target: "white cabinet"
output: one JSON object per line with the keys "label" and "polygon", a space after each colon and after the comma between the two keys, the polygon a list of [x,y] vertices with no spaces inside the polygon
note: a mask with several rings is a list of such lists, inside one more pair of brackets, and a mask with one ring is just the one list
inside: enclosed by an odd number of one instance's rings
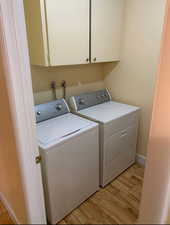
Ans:
{"label": "white cabinet", "polygon": [[88,63],[89,53],[89,0],[46,0],[46,9],[47,21],[48,37],[49,47],[50,65],[62,65],[79,64],[83,64]]}
{"label": "white cabinet", "polygon": [[30,51],[31,64],[35,65],[48,66],[73,65],[90,63],[90,58],[92,63],[114,61],[119,59],[121,35],[123,16],[123,10],[124,0],[49,0],[24,0],[25,11],[28,35],[28,39]]}
{"label": "white cabinet", "polygon": [[84,64],[89,63],[89,0],[24,0],[26,19],[28,34],[28,39],[30,48],[30,52],[31,64],[37,65],[50,66],[67,65],[80,64]]}
{"label": "white cabinet", "polygon": [[120,48],[122,36],[123,21],[124,17],[123,15],[124,13],[124,0],[92,0],[91,3],[91,10],[92,8],[91,15],[91,60],[93,63],[98,62],[103,62],[116,61],[120,59]]}

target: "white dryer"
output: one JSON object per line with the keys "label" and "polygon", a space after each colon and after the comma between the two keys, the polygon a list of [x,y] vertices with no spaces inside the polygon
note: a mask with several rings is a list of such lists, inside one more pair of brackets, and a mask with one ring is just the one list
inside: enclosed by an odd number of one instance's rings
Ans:
{"label": "white dryer", "polygon": [[92,120],[100,124],[100,185],[103,187],[109,183],[121,173],[129,167],[135,162],[136,152],[137,135],[138,131],[139,109],[138,107],[131,106],[111,101],[111,97],[107,89],[106,89],[95,92],[87,93],[77,96],[71,97],[69,102],[72,109],[75,113],[81,116]]}
{"label": "white dryer", "polygon": [[55,224],[61,220],[74,209],[99,189],[99,151],[98,124],[85,119],[71,113],[66,103],[64,99],[35,106],[36,117],[37,121],[37,131],[38,141],[42,158],[42,170],[47,216],[49,223]]}

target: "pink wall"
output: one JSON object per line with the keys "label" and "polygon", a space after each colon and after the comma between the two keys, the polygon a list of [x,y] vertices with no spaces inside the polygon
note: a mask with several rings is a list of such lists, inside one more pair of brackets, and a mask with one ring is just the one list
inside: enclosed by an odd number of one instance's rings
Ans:
{"label": "pink wall", "polygon": [[139,223],[165,223],[166,219],[168,206],[169,202],[169,192],[168,188],[170,183],[170,1],[168,0],[167,3],[167,7],[163,38],[161,51],[160,64],[158,72],[156,92],[155,94],[154,109],[152,117],[152,124],[150,134],[150,139],[148,149],[148,158],[145,176],[142,201],[141,206],[141,210],[139,219]]}
{"label": "pink wall", "polygon": [[[13,123],[11,114],[9,98],[8,93],[9,95],[9,90],[7,90],[7,86],[6,79],[9,73],[8,68],[8,63],[6,55],[6,51],[4,47],[4,35],[3,31],[4,31],[2,23],[2,15],[1,13],[0,22],[0,200],[2,200],[13,218],[14,221],[20,223],[24,224],[28,221],[26,208],[25,199],[23,188],[23,182],[19,160],[19,156],[16,144],[16,139],[15,137]],[[1,7],[1,1],[0,4]]]}
{"label": "pink wall", "polygon": [[[12,216],[21,223],[26,223],[27,220],[26,215],[25,199],[24,196],[22,180],[21,176],[17,149],[16,146],[14,132],[13,128],[8,95],[5,79],[6,74],[4,69],[3,60],[1,53],[2,53],[2,49],[0,49],[0,106],[0,161],[0,196],[1,200],[5,201],[6,206],[8,207],[11,212]],[[0,45],[1,48],[1,42]]]}

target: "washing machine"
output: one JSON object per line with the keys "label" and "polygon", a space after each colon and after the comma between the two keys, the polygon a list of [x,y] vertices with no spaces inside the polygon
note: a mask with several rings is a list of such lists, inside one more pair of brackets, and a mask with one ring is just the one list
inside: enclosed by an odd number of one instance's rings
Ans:
{"label": "washing machine", "polygon": [[71,113],[65,100],[62,99],[47,103],[35,106],[35,110],[37,123],[36,127],[40,153],[42,160],[42,172],[44,189],[48,223],[55,224],[61,220],[74,209],[99,189],[99,133],[98,124],[78,116]]}
{"label": "washing machine", "polygon": [[138,129],[139,113],[140,108],[132,106],[115,102],[111,100],[111,96],[107,89],[94,92],[82,94],[78,96],[74,96],[69,99],[70,106],[74,113],[83,117],[99,123],[100,127],[100,185],[103,187],[109,183],[135,162],[136,154],[136,149]]}

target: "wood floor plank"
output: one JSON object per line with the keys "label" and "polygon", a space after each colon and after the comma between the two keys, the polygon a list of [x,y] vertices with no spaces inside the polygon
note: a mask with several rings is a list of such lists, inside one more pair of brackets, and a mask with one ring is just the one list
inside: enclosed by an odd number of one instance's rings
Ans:
{"label": "wood floor plank", "polygon": [[111,183],[104,188],[100,190],[92,196],[64,219],[62,224],[121,224],[135,224],[137,220],[139,212],[140,201],[141,197],[142,188],[144,173],[144,168],[136,164],[130,168],[123,173],[118,177]]}

